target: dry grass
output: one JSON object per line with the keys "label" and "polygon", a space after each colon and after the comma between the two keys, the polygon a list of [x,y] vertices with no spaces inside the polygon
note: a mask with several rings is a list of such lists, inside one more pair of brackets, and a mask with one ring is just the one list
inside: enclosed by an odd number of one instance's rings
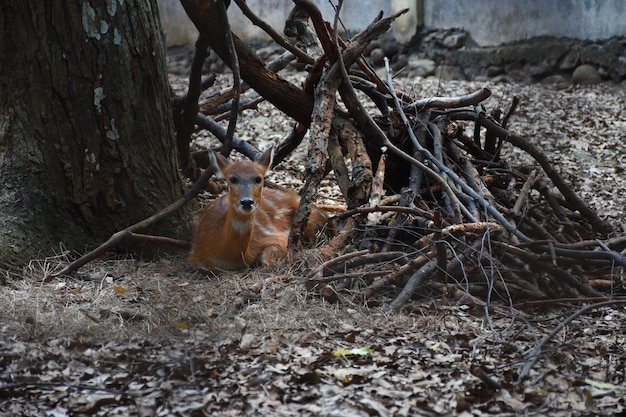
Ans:
{"label": "dry grass", "polygon": [[[206,275],[189,269],[183,257],[165,258],[152,262],[133,259],[111,259],[94,262],[82,268],[74,278],[60,278],[44,283],[46,277],[58,270],[68,261],[66,254],[40,260],[33,260],[25,267],[22,278],[10,280],[8,286],[0,288],[0,302],[5,308],[0,311],[0,320],[3,324],[2,333],[32,341],[43,340],[54,337],[70,338],[77,337],[96,343],[126,340],[138,335],[164,336],[180,334],[190,327],[209,324],[216,338],[241,336],[231,333],[234,316],[239,315],[247,321],[246,325],[270,333],[289,328],[293,323],[294,311],[301,313],[296,321],[302,325],[308,316],[321,318],[328,309],[320,300],[306,293],[302,287],[290,282],[297,280],[302,261],[276,268],[261,268],[253,270]],[[247,307],[242,311],[242,300]]]}

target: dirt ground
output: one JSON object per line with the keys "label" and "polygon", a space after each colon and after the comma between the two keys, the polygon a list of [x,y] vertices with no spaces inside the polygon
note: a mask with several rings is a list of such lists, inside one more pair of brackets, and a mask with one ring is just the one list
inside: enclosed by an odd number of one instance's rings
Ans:
{"label": "dirt ground", "polygon": [[[537,351],[540,341],[584,304],[571,301],[535,303],[489,302],[473,299],[420,299],[401,311],[369,306],[342,293],[337,304],[329,304],[297,282],[317,260],[315,248],[304,250],[296,260],[271,268],[207,275],[189,270],[182,255],[149,262],[137,259],[113,257],[88,264],[75,277],[43,281],[77,255],[60,248],[51,257],[31,261],[20,276],[7,275],[8,284],[0,289],[0,416],[231,416],[239,415],[306,416],[563,415],[626,415],[626,306],[618,304],[599,306],[577,316]],[[617,234],[626,231],[626,175],[626,94],[623,86],[608,84],[555,91],[539,85],[490,84],[493,94],[486,104],[506,109],[514,95],[522,101],[508,128],[540,145],[586,201],[613,224]],[[238,135],[262,147],[287,135],[291,124],[265,104],[243,114]],[[415,79],[401,83],[417,97],[461,95],[486,86],[482,83]],[[298,170],[306,151],[305,146],[269,179],[296,188],[300,185]],[[527,164],[526,156],[508,147],[504,157]],[[525,366],[531,366],[526,379],[518,381]],[[209,137],[199,136],[198,143],[210,146]],[[614,274],[624,280],[624,270],[616,267]],[[330,185],[325,196],[334,200]]]}

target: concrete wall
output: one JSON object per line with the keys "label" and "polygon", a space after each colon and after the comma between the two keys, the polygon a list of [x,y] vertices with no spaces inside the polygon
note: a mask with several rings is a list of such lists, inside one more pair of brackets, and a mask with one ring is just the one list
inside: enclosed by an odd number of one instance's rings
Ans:
{"label": "concrete wall", "polygon": [[[350,33],[357,33],[371,23],[379,12],[383,11],[384,16],[390,15],[394,5],[398,11],[403,8],[410,8],[414,9],[419,0],[345,0],[340,15],[339,27],[344,28]],[[249,7],[261,18],[282,34],[285,21],[294,4],[291,0],[248,0]],[[234,32],[243,39],[269,38],[262,30],[255,26],[250,27],[247,19],[234,3],[229,9],[230,22]],[[328,0],[314,0],[327,22],[334,23],[335,10]],[[406,41],[415,33],[416,25],[413,25]],[[399,22],[405,26],[412,24],[408,21]],[[403,16],[404,20],[412,18]]]}
{"label": "concrete wall", "polygon": [[511,41],[544,35],[594,40],[605,39],[615,36],[626,36],[626,2],[622,0],[528,0],[524,1],[510,0],[503,1],[495,0],[424,0],[424,20],[427,27],[440,28],[463,28],[469,32],[477,43],[482,46],[497,45]]}
{"label": "concrete wall", "polygon": [[[340,15],[341,20],[349,31],[356,32],[367,26],[376,16],[381,9],[387,16],[390,11],[390,0],[345,0]],[[247,0],[250,9],[259,17],[281,33],[285,22],[294,4],[291,0]],[[267,38],[264,32],[256,26],[250,27],[248,19],[240,11],[233,0],[228,10],[231,26],[236,34],[244,39]],[[335,12],[327,0],[314,0],[326,20],[332,23]]]}
{"label": "concrete wall", "polygon": [[[484,46],[500,44],[516,40],[545,35],[595,40],[609,38],[613,36],[626,36],[626,1],[621,0],[410,0],[345,0],[340,17],[346,28],[352,33],[359,31],[372,21],[380,10],[386,16],[404,7],[410,7],[414,13],[394,28],[394,34],[400,42],[407,42],[421,23],[430,28],[465,28],[479,44]],[[168,45],[191,43],[196,39],[195,31],[178,0],[158,0]],[[249,6],[256,14],[281,32],[286,18],[293,5],[292,0],[247,0]],[[232,1],[229,11],[233,31],[243,39],[267,38],[259,28],[250,24]],[[332,22],[334,11],[328,0],[315,0],[326,19]]]}
{"label": "concrete wall", "polygon": [[[168,46],[195,42],[197,33],[186,14],[179,0],[157,0]],[[353,33],[359,31],[368,25],[376,16],[380,10],[387,16],[391,13],[391,0],[346,0],[339,15],[347,30]],[[289,0],[247,0],[249,7],[255,14],[281,33],[286,19],[293,6],[293,2]],[[232,0],[228,11],[231,27],[236,35],[243,39],[270,39],[260,28],[251,24]],[[325,18],[332,23],[334,16],[334,10],[327,0],[314,0]],[[407,0],[412,4],[419,0]]]}
{"label": "concrete wall", "polygon": [[166,42],[167,46],[193,44],[197,38],[197,30],[187,15],[179,0],[158,0],[158,4],[161,21],[166,37]]}

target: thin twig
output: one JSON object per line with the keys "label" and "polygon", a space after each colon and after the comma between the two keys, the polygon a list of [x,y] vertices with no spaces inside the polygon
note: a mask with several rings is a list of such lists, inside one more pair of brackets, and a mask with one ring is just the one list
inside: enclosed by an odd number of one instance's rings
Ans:
{"label": "thin twig", "polygon": [[306,282],[307,288],[311,289],[314,288],[320,284],[333,282],[343,280],[365,279],[376,278],[389,274],[389,270],[384,270],[378,271],[366,271],[347,273],[334,274],[334,275],[322,277],[316,276],[312,278]]}
{"label": "thin twig", "polygon": [[537,170],[532,170],[524,184],[521,189],[515,204],[510,213],[514,216],[518,216],[521,212],[522,208],[527,201],[530,190],[535,181],[537,177]]}
{"label": "thin twig", "polygon": [[612,300],[594,304],[590,304],[578,310],[562,321],[547,335],[526,355],[526,363],[519,375],[516,383],[519,387],[527,377],[530,371],[537,361],[544,346],[548,342],[566,326],[579,316],[591,310],[611,305],[626,305],[626,300]]}
{"label": "thin twig", "polygon": [[[209,131],[222,143],[226,142],[227,135],[227,131],[219,124],[210,117],[199,114],[196,117],[196,124],[200,127]],[[241,139],[235,136],[231,138],[233,148],[245,156],[252,160],[257,160],[261,153],[248,142]]]}
{"label": "thin twig", "polygon": [[450,236],[473,234],[483,234],[486,232],[495,235],[502,233],[504,230],[500,224],[491,222],[477,222],[475,223],[466,223],[450,225],[440,230],[424,236],[419,239],[414,245],[415,247],[420,248],[426,247],[431,242],[438,240],[437,235],[440,234],[440,239],[445,239]]}
{"label": "thin twig", "polygon": [[373,179],[371,192],[370,197],[369,206],[374,207],[380,204],[384,190],[383,189],[384,186],[385,170],[387,155],[384,150],[379,160],[377,169]]}
{"label": "thin twig", "polygon": [[485,100],[491,96],[491,91],[487,88],[482,88],[482,89],[464,96],[454,97],[430,97],[430,98],[413,101],[407,108],[408,109],[416,108],[420,110],[431,108],[442,109],[459,108],[477,104]]}
{"label": "thin twig", "polygon": [[314,60],[311,56],[296,46],[289,42],[277,32],[268,24],[257,16],[248,6],[245,0],[235,0],[235,2],[242,12],[252,23],[260,28],[268,34],[274,41],[297,57],[299,61],[308,64],[313,64]]}
{"label": "thin twig", "polygon": [[372,253],[368,251],[369,252],[358,256],[354,256],[337,263],[337,262],[330,266],[319,268],[307,277],[299,282],[301,283],[305,283],[315,277],[319,278],[328,274],[341,273],[343,273],[349,269],[364,265],[378,263],[398,261],[404,261],[406,257],[406,253],[397,251],[381,252]]}
{"label": "thin twig", "polygon": [[190,71],[188,89],[182,109],[182,114],[180,118],[180,123],[177,129],[176,136],[177,145],[181,166],[185,175],[190,178],[195,179],[196,175],[190,156],[190,148],[191,136],[194,130],[196,116],[198,113],[198,102],[201,92],[201,84],[202,68],[207,55],[207,51],[209,44],[208,39],[201,33],[196,42],[194,55]]}
{"label": "thin twig", "polygon": [[438,259],[432,259],[416,271],[409,279],[407,283],[403,288],[400,293],[387,308],[390,309],[396,309],[405,304],[407,300],[411,297],[417,287],[437,269]]}
{"label": "thin twig", "polygon": [[410,260],[396,270],[377,280],[370,286],[361,290],[361,296],[365,299],[369,299],[377,293],[379,289],[390,285],[395,282],[400,278],[403,277],[419,268],[426,263],[433,259],[435,253],[432,251],[425,255],[417,252],[419,255]]}
{"label": "thin twig", "polygon": [[241,79],[238,54],[236,52],[235,46],[226,9],[226,0],[217,0],[216,3],[220,19],[224,26],[226,43],[231,59],[231,68],[233,76],[233,95],[228,126],[226,135],[221,152],[223,156],[228,157],[232,148],[232,141],[236,128],[239,109],[239,102],[241,91]]}
{"label": "thin twig", "polygon": [[357,215],[366,214],[376,212],[387,212],[385,211],[399,212],[411,214],[428,218],[430,220],[432,220],[432,213],[428,211],[418,208],[414,207],[398,206],[390,206],[380,205],[382,206],[364,207],[358,207],[354,209],[335,215],[333,219],[341,220]]}

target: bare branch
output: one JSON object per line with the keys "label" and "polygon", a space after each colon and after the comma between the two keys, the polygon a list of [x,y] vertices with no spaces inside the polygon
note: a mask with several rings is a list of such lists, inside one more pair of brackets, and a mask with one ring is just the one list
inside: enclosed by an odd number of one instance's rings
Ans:
{"label": "bare branch", "polygon": [[437,96],[424,99],[421,99],[414,101],[407,106],[407,109],[416,109],[420,110],[432,108],[439,109],[461,108],[462,107],[477,105],[491,96],[491,92],[487,87],[464,96],[456,97],[437,97]]}

